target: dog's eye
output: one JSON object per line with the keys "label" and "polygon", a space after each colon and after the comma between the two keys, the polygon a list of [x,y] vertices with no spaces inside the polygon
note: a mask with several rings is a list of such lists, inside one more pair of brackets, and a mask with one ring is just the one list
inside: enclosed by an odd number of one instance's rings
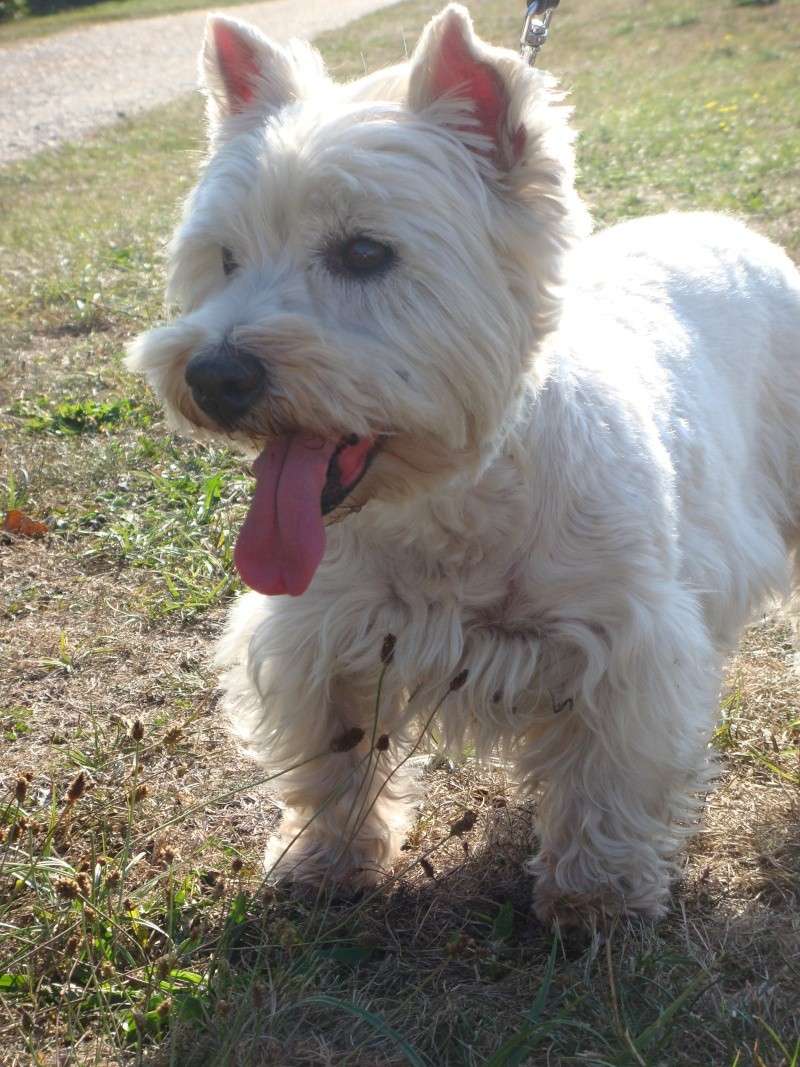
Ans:
{"label": "dog's eye", "polygon": [[394,250],[388,245],[362,234],[337,243],[328,249],[326,257],[329,268],[335,273],[357,278],[375,277],[382,274],[389,269],[395,258]]}
{"label": "dog's eye", "polygon": [[229,276],[238,268],[238,264],[232,252],[228,248],[222,247],[222,263],[225,276]]}

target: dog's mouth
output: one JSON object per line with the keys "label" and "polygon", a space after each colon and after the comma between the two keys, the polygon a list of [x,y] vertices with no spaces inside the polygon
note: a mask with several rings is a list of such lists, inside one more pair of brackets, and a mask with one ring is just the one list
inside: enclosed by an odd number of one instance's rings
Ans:
{"label": "dog's mouth", "polygon": [[277,438],[265,447],[252,466],[256,481],[255,491],[235,548],[234,561],[243,581],[252,588],[266,595],[301,595],[308,587],[323,557],[325,546],[325,532],[323,518],[342,504],[362,479],[380,446],[380,438],[348,436],[332,440],[304,433],[295,433]]}

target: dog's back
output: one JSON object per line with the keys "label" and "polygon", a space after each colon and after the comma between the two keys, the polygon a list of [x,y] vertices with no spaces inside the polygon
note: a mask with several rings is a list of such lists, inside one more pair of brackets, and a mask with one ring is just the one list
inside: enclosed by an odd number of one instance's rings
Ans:
{"label": "dog's back", "polygon": [[[567,302],[565,328],[574,357],[593,378],[610,384],[616,405],[627,396],[639,417],[652,420],[674,467],[685,575],[701,594],[721,648],[731,644],[739,628],[767,595],[788,592],[787,550],[800,547],[800,273],[781,249],[733,219],[709,213],[677,213],[631,220],[593,236],[575,256],[574,290]],[[595,343],[577,340],[589,322]]]}

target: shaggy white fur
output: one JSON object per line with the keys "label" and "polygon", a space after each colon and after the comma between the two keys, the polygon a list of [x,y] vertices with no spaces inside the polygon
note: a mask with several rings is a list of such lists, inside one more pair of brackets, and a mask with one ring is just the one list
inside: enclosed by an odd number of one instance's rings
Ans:
{"label": "shaggy white fur", "polygon": [[[217,16],[210,21],[204,58],[212,152],[172,245],[169,293],[181,316],[135,342],[130,363],[145,372],[180,427],[267,449],[316,435],[324,444],[353,434],[376,443],[376,457],[328,525],[325,555],[303,596],[245,594],[233,609],[219,651],[227,707],[239,732],[277,779],[285,811],[274,869],[297,878],[371,879],[391,864],[413,812],[414,787],[400,765],[438,705],[437,734],[457,752],[470,741],[482,756],[501,750],[526,790],[539,790],[535,904],[545,919],[599,907],[658,915],[664,907],[677,848],[697,816],[723,659],[759,605],[800,585],[800,276],[783,252],[732,219],[706,214],[661,216],[622,224],[593,237],[574,185],[569,115],[548,77],[476,39],[465,9],[452,5],[429,24],[410,62],[345,86],[332,83],[308,46],[277,47],[244,25]],[[191,357],[226,346],[256,355],[268,383],[240,417],[226,423],[184,375]],[[389,633],[397,637],[375,712],[383,643]],[[380,271],[348,265],[354,239],[358,255],[384,255]]]}

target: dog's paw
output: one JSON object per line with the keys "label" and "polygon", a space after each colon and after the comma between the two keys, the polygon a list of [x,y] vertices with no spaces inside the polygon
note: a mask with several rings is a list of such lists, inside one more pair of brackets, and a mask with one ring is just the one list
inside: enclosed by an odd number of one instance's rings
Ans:
{"label": "dog's paw", "polygon": [[386,870],[382,861],[385,850],[381,842],[367,840],[349,842],[312,836],[306,832],[295,839],[293,834],[283,833],[271,840],[267,847],[264,858],[265,873],[270,881],[315,887],[323,885],[336,886],[339,891],[353,893],[376,886],[386,876]]}
{"label": "dog's paw", "polygon": [[592,886],[581,892],[567,891],[558,882],[550,870],[543,870],[541,865],[536,879],[533,896],[533,910],[537,918],[546,925],[558,925],[563,928],[582,927],[596,929],[613,918],[636,919],[655,921],[661,918],[666,910],[664,902],[665,892],[647,892],[631,888],[630,892],[618,891],[609,886]]}

